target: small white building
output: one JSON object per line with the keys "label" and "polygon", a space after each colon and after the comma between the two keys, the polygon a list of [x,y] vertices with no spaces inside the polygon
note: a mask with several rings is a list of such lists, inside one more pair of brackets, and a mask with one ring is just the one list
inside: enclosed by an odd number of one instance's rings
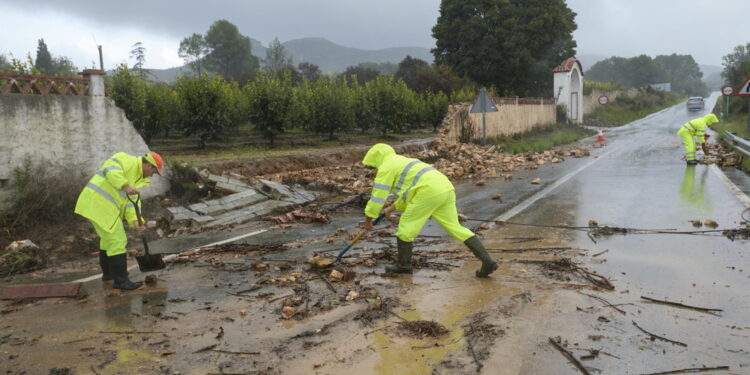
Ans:
{"label": "small white building", "polygon": [[553,68],[554,78],[554,89],[553,96],[555,97],[557,105],[562,105],[566,107],[568,120],[574,123],[582,123],[583,119],[583,70],[581,64],[575,57],[567,58],[560,66]]}

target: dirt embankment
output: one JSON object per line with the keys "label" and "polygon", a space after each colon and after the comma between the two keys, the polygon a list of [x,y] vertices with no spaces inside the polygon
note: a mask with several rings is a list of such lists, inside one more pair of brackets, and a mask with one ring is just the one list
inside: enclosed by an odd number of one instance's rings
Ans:
{"label": "dirt embankment", "polygon": [[[293,172],[326,167],[350,165],[361,161],[370,146],[363,146],[343,147],[334,151],[328,151],[310,152],[288,155],[257,157],[218,161],[203,164],[211,173],[218,174],[229,172],[248,177],[262,176],[285,172]],[[422,151],[432,146],[435,140],[431,138],[394,146],[397,152],[401,153],[410,154]]]}

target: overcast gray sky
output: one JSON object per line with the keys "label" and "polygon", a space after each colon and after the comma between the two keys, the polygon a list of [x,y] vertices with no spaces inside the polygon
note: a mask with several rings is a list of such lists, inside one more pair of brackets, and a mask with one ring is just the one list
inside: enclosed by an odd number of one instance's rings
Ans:
{"label": "overcast gray sky", "polygon": [[[128,52],[134,43],[140,41],[146,48],[146,66],[152,68],[167,68],[183,64],[176,52],[182,38],[194,32],[205,33],[212,22],[224,18],[237,25],[241,33],[261,41],[265,46],[276,36],[282,41],[306,37],[322,37],[340,45],[365,49],[410,46],[435,47],[430,32],[438,17],[440,0],[222,0],[206,1],[184,0],[176,1],[142,0],[113,1],[69,0],[0,0],[0,14],[4,23],[0,35],[0,53],[23,57],[30,51],[34,57],[38,38],[44,38],[52,54],[69,56],[80,67],[91,67],[98,58],[96,44],[103,44],[106,69],[128,60]],[[578,55],[592,55],[629,57],[641,54],[653,56],[672,53],[692,55],[699,64],[721,65],[721,58],[736,46],[750,42],[750,33],[743,29],[750,11],[750,0],[567,0],[568,5],[577,15],[578,30],[573,34],[578,46]],[[584,70],[590,66],[583,60]]]}

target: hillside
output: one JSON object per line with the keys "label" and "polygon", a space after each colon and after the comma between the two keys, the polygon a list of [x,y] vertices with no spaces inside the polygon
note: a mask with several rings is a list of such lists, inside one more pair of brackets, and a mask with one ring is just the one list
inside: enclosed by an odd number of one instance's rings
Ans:
{"label": "hillside", "polygon": [[[323,73],[339,73],[344,71],[347,67],[357,65],[364,62],[374,62],[378,63],[391,62],[397,64],[404,59],[407,55],[433,63],[433,57],[429,49],[421,47],[398,47],[373,50],[366,50],[342,46],[322,38],[301,38],[282,43],[288,53],[293,59],[295,66],[302,62],[308,62],[318,65]],[[183,71],[190,72],[189,68],[184,66],[165,69],[149,69],[155,80],[161,82],[172,82]],[[251,39],[252,53],[262,60],[265,56],[267,48],[259,40]]]}

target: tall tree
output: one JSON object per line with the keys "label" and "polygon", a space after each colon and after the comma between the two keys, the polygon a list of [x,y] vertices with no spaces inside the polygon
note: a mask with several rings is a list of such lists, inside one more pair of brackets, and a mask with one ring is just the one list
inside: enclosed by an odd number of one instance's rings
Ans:
{"label": "tall tree", "polygon": [[48,49],[46,44],[43,39],[39,39],[36,53],[35,68],[41,71],[45,74],[54,74],[52,71],[52,57]]}
{"label": "tall tree", "polygon": [[137,42],[130,48],[132,48],[129,54],[130,58],[134,58],[136,62],[133,66],[132,69],[138,72],[143,77],[143,67],[145,63],[145,53],[146,49],[141,42]]}
{"label": "tall tree", "polygon": [[654,61],[666,75],[666,81],[671,83],[671,88],[673,92],[677,92],[687,96],[706,96],[709,90],[703,80],[703,74],[700,69],[700,67],[695,61],[691,55],[681,55],[673,54],[671,55],[661,55],[656,57]]}
{"label": "tall tree", "polygon": [[192,35],[183,39],[180,44],[178,54],[185,62],[185,63],[190,65],[193,70],[199,77],[202,73],[201,66],[202,62],[209,50],[203,35],[194,32]]}
{"label": "tall tree", "polygon": [[3,72],[9,68],[10,64],[7,58],[4,54],[0,54],[0,72]]}
{"label": "tall tree", "polygon": [[356,66],[350,66],[339,76],[350,82],[355,81],[360,85],[364,85],[366,83],[375,79],[380,75],[378,71],[371,68],[364,67],[361,64]]}
{"label": "tall tree", "polygon": [[311,81],[316,81],[320,77],[322,73],[318,65],[308,62],[303,62],[298,65],[298,69],[301,74],[306,80]]}
{"label": "tall tree", "polygon": [[239,82],[245,82],[251,79],[259,67],[258,57],[252,56],[250,38],[241,34],[236,26],[227,20],[218,20],[213,23],[204,37],[207,46],[210,51],[205,58],[206,67],[228,79],[233,79]]}
{"label": "tall tree", "polygon": [[266,51],[266,57],[263,61],[264,65],[263,69],[267,71],[278,72],[282,71],[294,65],[292,57],[287,55],[285,48],[280,42],[278,38],[275,38],[269,45]]}
{"label": "tall tree", "polygon": [[722,76],[726,83],[735,86],[741,85],[744,81],[746,77],[750,76],[750,41],[745,45],[739,45],[735,47],[732,53],[726,55],[722,57],[723,62],[722,64],[724,68],[722,72]]}
{"label": "tall tree", "polygon": [[431,69],[430,65],[426,61],[416,58],[412,58],[411,56],[407,56],[398,64],[398,70],[395,74],[395,77],[404,81],[410,89],[417,91],[424,91],[425,85],[419,80],[425,73]]}
{"label": "tall tree", "polygon": [[564,0],[441,0],[440,15],[432,31],[437,46],[432,51],[437,63],[444,63],[451,66],[459,75],[468,77],[482,85],[494,86],[500,95],[549,95],[552,87],[552,69],[565,59],[574,55],[576,44],[571,34],[577,27],[574,21],[575,13],[568,8]]}

